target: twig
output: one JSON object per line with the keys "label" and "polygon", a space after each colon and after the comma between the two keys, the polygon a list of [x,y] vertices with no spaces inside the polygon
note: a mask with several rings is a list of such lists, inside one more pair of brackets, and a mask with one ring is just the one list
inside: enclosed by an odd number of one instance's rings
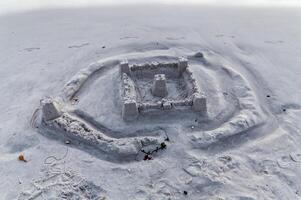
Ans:
{"label": "twig", "polygon": [[[150,159],[151,159],[150,155],[151,155],[155,152],[160,151],[158,150],[162,150],[166,148],[166,143],[164,142],[160,143],[160,147],[155,147],[157,148],[151,151],[146,152],[143,148],[146,146],[148,146],[144,144],[143,141],[139,141],[141,142],[141,147],[136,155],[135,160],[138,161],[140,161],[137,158],[139,154],[139,152],[141,152],[145,154],[145,156],[146,156]],[[165,137],[164,141],[169,142],[170,140],[168,135],[161,127],[160,130],[163,130],[164,133],[166,137]],[[145,159],[147,157],[144,157],[144,161]]]}
{"label": "twig", "polygon": [[56,161],[59,161],[64,159],[64,157],[65,159],[68,153],[68,146],[66,150],[66,151],[63,157],[59,158],[56,158],[58,157],[51,155],[53,156],[49,156],[45,158],[44,163],[45,164],[52,164],[52,162],[47,162],[48,159],[52,158]]}

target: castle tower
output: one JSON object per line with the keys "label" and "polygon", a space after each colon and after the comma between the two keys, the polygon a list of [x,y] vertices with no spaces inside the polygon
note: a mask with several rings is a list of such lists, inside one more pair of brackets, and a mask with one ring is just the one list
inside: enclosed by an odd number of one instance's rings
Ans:
{"label": "castle tower", "polygon": [[122,75],[124,73],[129,74],[130,73],[130,69],[127,59],[125,59],[121,61],[120,64],[120,69]]}
{"label": "castle tower", "polygon": [[178,75],[181,76],[183,72],[187,69],[188,65],[188,60],[185,58],[181,57],[180,59],[179,57],[178,64]]}
{"label": "castle tower", "polygon": [[168,92],[167,93],[166,79],[164,74],[156,74],[154,77],[154,79],[152,89],[152,94],[155,96],[161,97],[165,97],[166,96]]}
{"label": "castle tower", "polygon": [[122,113],[123,119],[126,121],[130,121],[136,119],[138,116],[138,106],[135,100],[126,100],[123,102]]}
{"label": "castle tower", "polygon": [[61,116],[62,114],[62,113],[57,102],[50,98],[46,98],[41,101],[43,117],[46,121],[55,119]]}
{"label": "castle tower", "polygon": [[207,104],[206,97],[204,95],[197,93],[196,92],[193,96],[193,102],[192,109],[196,112],[200,112],[205,113],[207,110]]}

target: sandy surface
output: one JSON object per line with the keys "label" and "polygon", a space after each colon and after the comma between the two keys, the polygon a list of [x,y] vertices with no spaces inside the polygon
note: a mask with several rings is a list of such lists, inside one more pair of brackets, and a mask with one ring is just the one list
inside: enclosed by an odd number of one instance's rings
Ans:
{"label": "sandy surface", "polygon": [[[276,199],[301,199],[301,151],[300,147],[301,135],[301,102],[301,11],[296,8],[253,8],[162,6],[113,7],[47,10],[2,16],[0,18],[0,152],[0,199],[107,199],[111,200],[130,199]],[[110,160],[110,152],[102,154],[92,149],[73,144],[65,144],[64,141],[47,137],[38,130],[30,125],[31,118],[41,99],[46,96],[59,96],[67,82],[82,69],[97,61],[130,57],[138,58],[135,62],[153,61],[152,56],[164,55],[173,56],[192,56],[197,52],[203,52],[207,63],[199,70],[200,61],[191,58],[191,68],[203,86],[202,88],[210,101],[208,105],[209,119],[195,123],[188,117],[165,117],[126,124],[118,120],[118,96],[111,89],[116,86],[117,69],[113,67],[99,77],[83,86],[83,91],[78,94],[79,102],[77,106],[87,111],[108,128],[112,137],[133,137],[130,131],[141,131],[141,135],[147,135],[148,131],[161,127],[169,136],[166,149],[158,152],[148,161],[139,160],[124,161],[117,156]],[[23,154],[27,162],[18,161],[19,154]]]}

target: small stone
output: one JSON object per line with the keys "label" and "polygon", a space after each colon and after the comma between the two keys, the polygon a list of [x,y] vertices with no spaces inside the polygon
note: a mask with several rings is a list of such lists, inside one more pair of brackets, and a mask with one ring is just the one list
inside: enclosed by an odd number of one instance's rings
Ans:
{"label": "small stone", "polygon": [[19,162],[20,161],[27,162],[27,160],[25,158],[23,154],[20,154],[18,157]]}
{"label": "small stone", "polygon": [[65,144],[70,144],[70,142],[71,141],[67,140],[66,139]]}
{"label": "small stone", "polygon": [[183,192],[184,195],[188,195],[188,192],[186,191]]}
{"label": "small stone", "polygon": [[152,157],[147,154],[146,154],[143,159],[144,161],[148,160],[152,160]]}

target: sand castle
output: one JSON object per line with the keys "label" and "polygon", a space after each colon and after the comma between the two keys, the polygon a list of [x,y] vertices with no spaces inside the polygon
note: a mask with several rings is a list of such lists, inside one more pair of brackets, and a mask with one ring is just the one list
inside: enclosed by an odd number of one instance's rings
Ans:
{"label": "sand castle", "polygon": [[123,119],[127,121],[136,119],[139,115],[139,113],[164,113],[164,111],[181,110],[190,110],[204,114],[207,109],[206,97],[201,91],[190,69],[186,58],[179,58],[178,62],[160,63],[155,63],[139,65],[134,64],[130,66],[127,60],[120,61],[120,72],[122,80],[122,95],[121,93],[123,104],[122,113]]}
{"label": "sand castle", "polygon": [[99,152],[98,157],[115,162],[116,160],[130,161],[137,160],[137,156],[156,150],[171,135],[170,128],[174,131],[184,131],[188,135],[187,139],[194,146],[198,148],[206,148],[226,138],[243,133],[252,128],[263,123],[264,119],[256,97],[248,82],[240,73],[228,66],[226,61],[211,52],[205,56],[200,52],[180,58],[176,55],[153,52],[151,56],[142,54],[125,54],[120,58],[114,57],[96,62],[82,69],[70,79],[57,97],[43,99],[40,106],[41,120],[39,127],[41,133],[54,138],[71,141],[77,147],[88,151],[92,148]]}

